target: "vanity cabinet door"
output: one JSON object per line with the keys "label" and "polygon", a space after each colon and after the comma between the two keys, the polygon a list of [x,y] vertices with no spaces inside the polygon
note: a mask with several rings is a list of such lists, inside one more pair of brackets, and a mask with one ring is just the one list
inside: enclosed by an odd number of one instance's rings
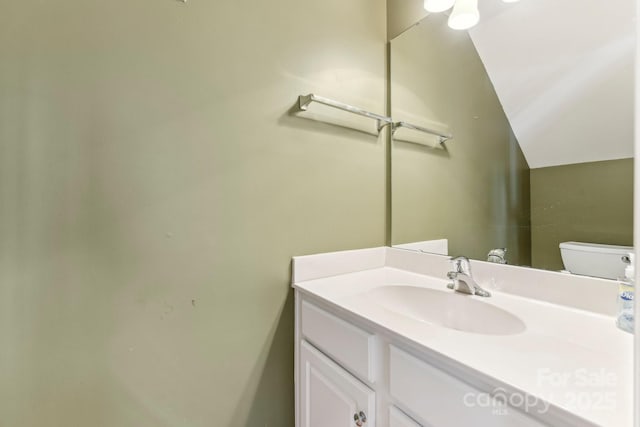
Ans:
{"label": "vanity cabinet door", "polygon": [[402,412],[395,407],[391,407],[389,413],[389,427],[422,427]]}
{"label": "vanity cabinet door", "polygon": [[361,382],[309,344],[303,340],[300,349],[300,391],[301,427],[375,427],[375,392]]}

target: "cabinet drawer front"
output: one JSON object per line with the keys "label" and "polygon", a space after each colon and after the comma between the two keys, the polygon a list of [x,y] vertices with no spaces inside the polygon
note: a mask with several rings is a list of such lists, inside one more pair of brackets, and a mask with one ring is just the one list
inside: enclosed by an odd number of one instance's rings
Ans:
{"label": "cabinet drawer front", "polygon": [[494,401],[487,404],[487,399],[477,399],[484,393],[413,356],[390,345],[390,393],[399,402],[398,406],[403,407],[410,413],[415,415],[419,422],[435,427],[458,427],[481,426],[504,427],[541,427],[545,425],[540,423],[511,407],[501,406]]}
{"label": "cabinet drawer front", "polygon": [[422,427],[415,422],[395,407],[391,407],[389,411],[390,422],[389,427]]}
{"label": "cabinet drawer front", "polygon": [[329,313],[303,300],[301,310],[301,331],[305,338],[344,367],[363,379],[372,383],[374,382],[372,357],[373,353],[374,335],[364,331]]}

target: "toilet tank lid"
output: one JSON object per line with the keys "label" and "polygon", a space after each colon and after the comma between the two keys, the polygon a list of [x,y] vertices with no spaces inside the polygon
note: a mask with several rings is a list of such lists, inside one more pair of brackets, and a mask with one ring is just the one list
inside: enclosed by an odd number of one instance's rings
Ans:
{"label": "toilet tank lid", "polygon": [[629,252],[633,252],[634,248],[631,246],[624,246],[601,244],[594,243],[576,242],[570,241],[572,242],[563,242],[559,244],[560,249],[566,249],[578,251],[589,252],[604,252],[625,254]]}

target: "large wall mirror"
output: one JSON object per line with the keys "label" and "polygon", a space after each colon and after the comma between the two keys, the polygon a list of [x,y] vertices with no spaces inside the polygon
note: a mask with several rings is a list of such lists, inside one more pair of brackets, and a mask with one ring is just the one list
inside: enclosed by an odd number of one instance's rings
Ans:
{"label": "large wall mirror", "polygon": [[424,17],[390,40],[390,93],[392,118],[454,135],[452,139],[441,145],[437,137],[407,129],[397,129],[392,142],[391,167],[392,190],[392,245],[406,247],[418,242],[446,239],[449,253],[487,261],[489,250],[505,247],[507,263],[551,270],[563,270],[559,244],[565,241],[631,246],[633,241],[633,168],[634,2],[625,0],[613,8],[608,1],[593,1],[589,8],[580,7],[582,1],[526,0],[516,3],[488,0],[480,1],[481,22],[468,32],[449,29],[446,16],[435,14]]}

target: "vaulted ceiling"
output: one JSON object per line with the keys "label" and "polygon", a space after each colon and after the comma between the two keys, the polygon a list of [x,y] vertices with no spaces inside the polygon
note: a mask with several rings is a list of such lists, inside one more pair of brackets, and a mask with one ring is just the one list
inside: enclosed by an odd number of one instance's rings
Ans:
{"label": "vaulted ceiling", "polygon": [[517,3],[504,3],[499,0],[480,0],[481,21],[469,33],[483,62],[518,140],[531,168],[633,157],[634,60],[635,46],[635,2],[631,0],[588,0],[523,0]]}

